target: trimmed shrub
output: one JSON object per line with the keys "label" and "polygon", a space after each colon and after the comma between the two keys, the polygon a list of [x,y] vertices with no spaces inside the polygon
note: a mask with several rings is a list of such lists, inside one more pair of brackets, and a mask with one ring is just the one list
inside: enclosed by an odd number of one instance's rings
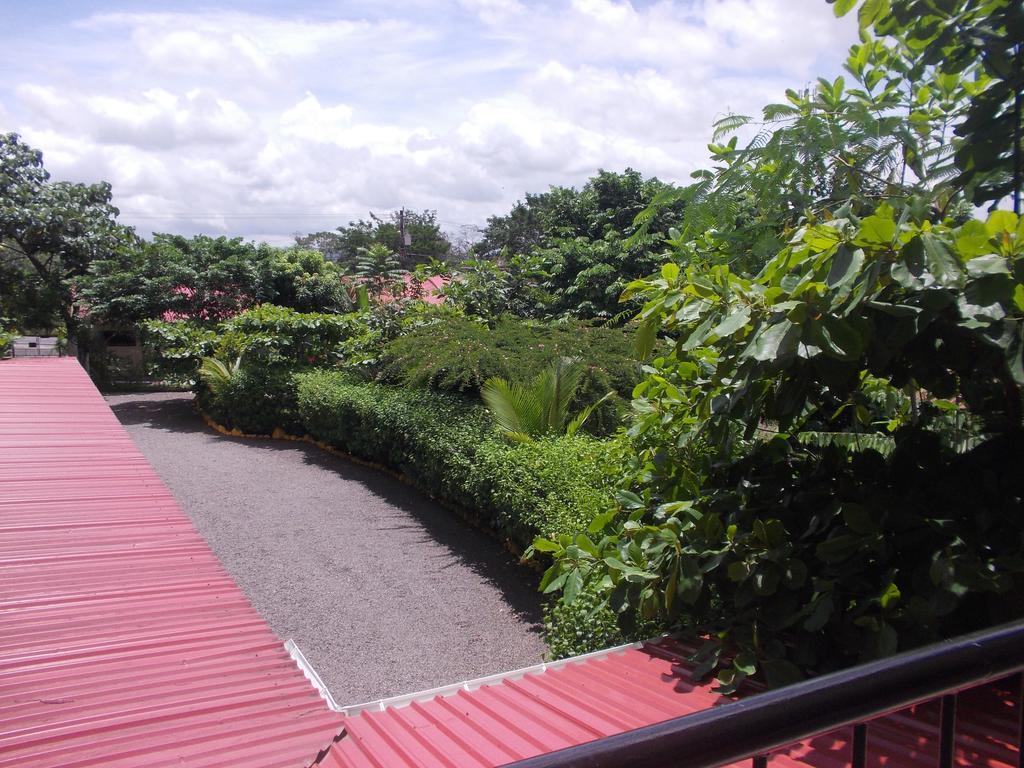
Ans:
{"label": "trimmed shrub", "polygon": [[304,428],[297,411],[295,380],[292,372],[281,369],[248,367],[242,366],[215,394],[205,387],[197,387],[197,400],[201,409],[214,421],[229,429],[237,429],[247,434],[270,435],[277,426],[292,434],[303,434]]}
{"label": "trimmed shrub", "polygon": [[609,443],[578,435],[514,446],[498,435],[482,406],[455,395],[408,389],[363,382],[345,373],[316,371],[296,375],[296,407],[306,434],[363,459],[394,467],[428,493],[473,512],[485,523],[525,548],[538,533],[573,533],[584,529],[593,516],[612,504],[607,473]]}
{"label": "trimmed shrub", "polygon": [[501,524],[517,530],[529,541],[530,531],[547,535],[584,532],[596,514],[613,506],[609,478],[612,443],[578,435],[537,440],[529,443],[511,444],[503,438],[493,438],[480,445],[476,453],[477,485],[481,505],[486,504]]}

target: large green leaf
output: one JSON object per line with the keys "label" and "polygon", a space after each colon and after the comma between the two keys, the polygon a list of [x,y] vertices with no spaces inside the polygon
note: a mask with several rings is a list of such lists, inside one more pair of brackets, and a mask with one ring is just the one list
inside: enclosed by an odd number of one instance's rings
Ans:
{"label": "large green leaf", "polygon": [[711,334],[720,338],[722,338],[730,336],[749,322],[750,318],[750,311],[749,307],[743,307],[724,318],[719,324],[712,329]]}
{"label": "large green leaf", "polygon": [[778,322],[761,326],[755,334],[742,354],[743,357],[750,357],[759,361],[768,361],[791,355],[795,350],[796,344],[799,337],[799,328],[786,318]]}
{"label": "large green leaf", "polygon": [[846,14],[857,4],[858,0],[828,0],[833,6],[833,11],[836,17],[840,17]]}
{"label": "large green leaf", "polygon": [[947,240],[939,237],[931,232],[923,232],[920,237],[924,249],[925,261],[930,272],[939,284],[949,287],[958,287],[962,284],[964,276],[959,261]]}
{"label": "large green leaf", "polygon": [[650,319],[640,324],[636,337],[636,343],[637,355],[640,360],[644,360],[651,354],[656,342],[658,326],[656,320]]}
{"label": "large green leaf", "polygon": [[837,251],[831,262],[826,282],[829,288],[834,289],[849,286],[858,275],[863,266],[865,259],[864,251],[860,249],[851,249],[846,246],[841,246]]}
{"label": "large green leaf", "polygon": [[853,241],[859,245],[872,246],[891,245],[896,235],[896,222],[890,217],[884,217],[876,214],[866,217],[863,221]]}
{"label": "large green leaf", "polygon": [[970,220],[962,226],[956,237],[956,247],[961,257],[966,261],[993,252],[990,242],[991,237],[985,224],[977,220]]}
{"label": "large green leaf", "polygon": [[863,353],[866,341],[849,322],[841,318],[830,315],[824,315],[819,322],[813,323],[813,327],[816,331],[813,335],[812,340],[818,343],[827,354],[840,360],[847,361],[857,359]]}

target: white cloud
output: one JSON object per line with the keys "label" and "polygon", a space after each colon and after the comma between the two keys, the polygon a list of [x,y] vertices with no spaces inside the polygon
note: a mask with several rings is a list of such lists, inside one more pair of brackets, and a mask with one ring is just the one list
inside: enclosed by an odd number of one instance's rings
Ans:
{"label": "white cloud", "polygon": [[48,127],[86,136],[101,144],[124,144],[147,149],[158,150],[201,145],[229,145],[244,141],[251,131],[251,119],[240,106],[207,90],[197,89],[178,95],[160,88],[151,89],[129,98],[101,93],[88,95],[66,93],[54,87],[28,84],[17,87],[16,93],[23,104]]}
{"label": "white cloud", "polygon": [[325,48],[343,46],[361,47],[367,39],[376,39],[388,35],[410,35],[414,29],[401,19],[380,23],[341,19],[326,22],[300,18],[281,18],[229,11],[212,10],[207,12],[141,13],[115,13],[93,16],[78,23],[79,27],[91,31],[128,29],[134,45],[154,62],[167,66],[197,68],[211,65],[220,66],[240,58],[243,68],[266,69],[276,58],[309,58],[321,53]]}
{"label": "white cloud", "polygon": [[824,0],[698,0],[637,5],[611,0],[574,0],[541,4],[506,0],[461,0],[459,7],[428,0],[393,7],[379,3],[354,4],[334,17],[315,4],[281,17],[223,10],[119,13],[93,16],[53,31],[54,47],[35,61],[19,45],[0,46],[0,66],[17,66],[22,86],[0,86],[0,120],[44,151],[47,167],[58,177],[111,180],[125,219],[142,230],[214,231],[288,238],[293,233],[337,226],[372,209],[435,208],[448,223],[481,223],[527,191],[581,182],[600,168],[619,170],[628,165],[664,179],[682,181],[705,160],[711,122],[729,110],[751,113],[789,88],[835,71],[855,33],[849,20],[836,21]]}
{"label": "white cloud", "polygon": [[316,142],[331,142],[351,127],[353,112],[352,108],[344,104],[340,104],[326,108],[322,107],[316,96],[309,92],[304,99],[283,113],[280,120],[283,134]]}
{"label": "white cloud", "polygon": [[517,0],[459,0],[460,5],[479,16],[482,21],[487,24],[500,24],[514,17],[527,12],[527,7]]}

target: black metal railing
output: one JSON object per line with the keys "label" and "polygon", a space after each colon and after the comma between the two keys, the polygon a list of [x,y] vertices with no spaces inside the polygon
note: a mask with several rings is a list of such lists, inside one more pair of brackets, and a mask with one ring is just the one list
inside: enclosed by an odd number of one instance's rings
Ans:
{"label": "black metal railing", "polygon": [[[729,704],[510,764],[509,768],[715,768],[749,758],[754,768],[765,768],[770,752],[840,728],[853,725],[852,762],[853,768],[864,768],[867,759],[868,721],[925,701],[940,699],[938,768],[953,767],[957,692],[1024,671],[1024,621],[971,634],[742,699]],[[1017,703],[1018,735],[1024,740],[1024,701]],[[1018,755],[1018,765],[1024,768],[1024,761]]]}

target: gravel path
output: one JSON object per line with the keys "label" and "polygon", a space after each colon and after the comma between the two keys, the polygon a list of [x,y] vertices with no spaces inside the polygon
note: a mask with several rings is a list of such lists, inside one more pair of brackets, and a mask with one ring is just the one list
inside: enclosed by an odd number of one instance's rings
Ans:
{"label": "gravel path", "polygon": [[496,541],[475,530],[421,494],[385,474],[347,462],[304,443],[223,437],[204,426],[192,408],[190,395],[174,393],[111,395],[106,400],[248,597],[282,639],[294,639],[342,705],[411,692],[541,662],[545,648],[539,634],[540,600],[534,589],[536,578],[503,552]]}

